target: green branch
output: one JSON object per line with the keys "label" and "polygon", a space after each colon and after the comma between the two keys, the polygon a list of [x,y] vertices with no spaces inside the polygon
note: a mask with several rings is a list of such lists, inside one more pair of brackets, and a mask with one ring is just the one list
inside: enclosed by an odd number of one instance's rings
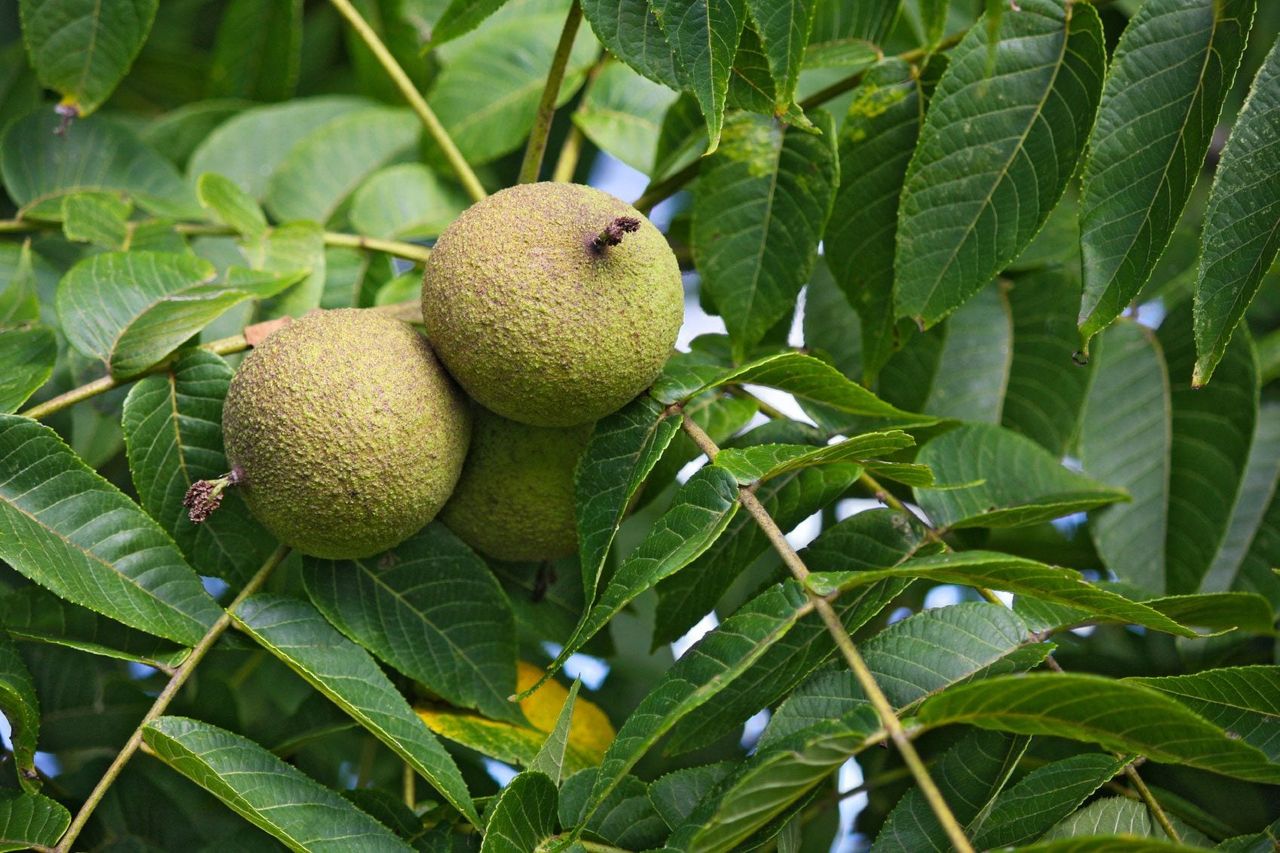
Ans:
{"label": "green branch", "polygon": [[455,174],[474,201],[481,201],[487,194],[479,180],[446,130],[406,73],[374,30],[355,8],[349,0],[331,0],[332,4],[358,34],[377,59],[442,151]]}
{"label": "green branch", "polygon": [[[886,732],[899,751],[922,793],[958,853],[973,853],[973,849],[964,832],[928,771],[891,705],[828,600],[805,590],[808,596],[864,692],[872,703]],[[803,582],[809,574],[809,570],[766,509],[759,501],[750,486],[739,489],[739,501],[755,520],[796,580]],[[684,430],[708,459],[713,462],[720,448],[691,418],[686,417],[681,424]]]}
{"label": "green branch", "polygon": [[[413,243],[339,232],[326,231],[322,234],[324,244],[330,246],[355,248],[381,252],[422,264],[430,257],[430,248]],[[177,223],[172,227],[176,233],[186,236],[236,236],[239,232],[227,226],[201,223]],[[27,233],[58,230],[62,224],[56,222],[16,219],[0,221],[0,233]],[[130,225],[140,225],[144,222],[134,222]]]}
{"label": "green branch", "polygon": [[518,178],[518,183],[530,183],[538,180],[549,138],[557,101],[573,46],[582,18],[581,4],[575,0],[571,4],[547,78],[527,145]]}
{"label": "green branch", "polygon": [[192,650],[190,654],[177,669],[122,749],[94,788],[54,850],[58,853],[68,853],[94,811],[142,743],[142,733],[145,726],[162,715],[204,657],[230,625],[232,612],[246,599],[260,588],[275,568],[283,561],[289,549],[281,544],[274,551]]}

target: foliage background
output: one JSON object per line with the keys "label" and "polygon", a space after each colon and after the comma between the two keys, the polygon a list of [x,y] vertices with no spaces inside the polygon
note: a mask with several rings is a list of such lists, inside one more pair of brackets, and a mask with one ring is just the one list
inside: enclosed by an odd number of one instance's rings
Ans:
{"label": "foliage background", "polygon": [[[1280,682],[1273,625],[1280,596],[1279,306],[1274,266],[1280,206],[1280,6],[1243,0],[976,3],[965,0],[581,0],[581,13],[562,0],[120,0],[25,0],[0,7],[0,405],[0,475],[0,708],[11,727],[0,801],[0,848],[96,849],[702,849],[947,849],[961,829],[975,847],[1272,850],[1280,833]],[[578,473],[580,555],[551,567],[487,563],[437,524],[383,558],[338,564],[282,553],[233,495],[207,527],[187,524],[179,499],[192,480],[221,474],[220,400],[255,323],[322,307],[378,308],[411,319],[425,247],[475,196],[532,174],[600,183],[654,214],[687,270],[690,325],[653,391],[601,423]],[[559,665],[582,684],[555,679],[517,705],[507,699]],[[949,809],[930,802],[921,780],[934,779]],[[550,134],[541,172],[526,153]]]}

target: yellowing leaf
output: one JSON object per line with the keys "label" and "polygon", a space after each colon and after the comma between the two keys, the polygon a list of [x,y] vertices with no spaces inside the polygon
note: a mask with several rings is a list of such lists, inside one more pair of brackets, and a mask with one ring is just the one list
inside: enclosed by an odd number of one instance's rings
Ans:
{"label": "yellowing leaf", "polygon": [[[555,725],[568,695],[568,689],[552,679],[518,704],[530,725],[518,725],[492,720],[475,713],[432,703],[419,703],[414,709],[433,732],[496,759],[522,766],[528,766]],[[607,748],[614,740],[615,731],[605,712],[597,705],[579,696],[574,707],[564,761],[565,776],[599,764]],[[517,666],[517,693],[534,685],[543,672],[541,667],[522,661]]]}

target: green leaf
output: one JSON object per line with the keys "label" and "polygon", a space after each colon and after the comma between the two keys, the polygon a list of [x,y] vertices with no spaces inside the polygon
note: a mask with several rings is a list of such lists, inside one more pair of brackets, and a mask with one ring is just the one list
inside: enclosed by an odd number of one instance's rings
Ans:
{"label": "green leaf", "polygon": [[[656,521],[641,544],[631,553],[614,574],[599,599],[585,615],[572,636],[535,686],[539,685],[557,671],[571,655],[577,651],[631,601],[663,579],[678,572],[707,550],[724,531],[739,508],[737,481],[727,472],[713,465],[698,471],[680,488],[667,511]],[[522,692],[526,696],[532,688]]]}
{"label": "green leaf", "polygon": [[289,597],[257,594],[242,602],[232,615],[236,625],[346,712],[426,779],[444,798],[475,825],[480,822],[465,783],[452,758],[416,715],[367,651],[345,639],[309,604]]}
{"label": "green leaf", "polygon": [[[1183,625],[1202,627],[1224,632],[1238,629],[1258,633],[1271,634],[1273,617],[1271,605],[1266,599],[1253,593],[1210,593],[1154,597],[1140,588],[1119,584],[1103,584],[1107,587],[1133,601],[1138,601]],[[1088,615],[1077,609],[1021,599],[1015,601],[1015,608],[1035,631],[1055,631],[1088,621]]]}
{"label": "green leaf", "polygon": [[115,3],[107,11],[99,0],[22,0],[19,5],[24,43],[41,83],[63,96],[63,103],[75,109],[77,116],[88,116],[103,103],[127,73],[148,35],[158,7],[158,0],[125,0]]}
{"label": "green leaf", "polygon": [[604,64],[579,106],[572,114],[573,123],[599,148],[641,172],[652,173],[664,116],[678,96],[671,89],[642,77],[625,65],[616,62]]}
{"label": "green leaf", "polygon": [[720,141],[730,71],[746,19],[745,0],[651,0],[651,7],[683,71],[683,77],[697,99],[705,119],[710,142],[708,153],[714,152]]}
{"label": "green leaf", "polygon": [[1143,803],[1121,797],[1107,797],[1095,801],[1054,826],[1042,839],[1047,842],[1076,837],[1093,837],[1107,835],[1142,837],[1154,837],[1157,833],[1164,834]]}
{"label": "green leaf", "polygon": [[628,850],[647,850],[660,846],[669,834],[669,828],[649,798],[649,786],[635,776],[628,776],[594,812],[589,821],[584,822],[581,814],[596,780],[597,770],[592,768],[576,774],[564,783],[560,793],[559,814],[561,826],[580,826],[587,837],[600,839],[611,845]]}
{"label": "green leaf", "polygon": [[1208,382],[1235,329],[1262,283],[1263,276],[1276,258],[1280,245],[1280,170],[1274,146],[1280,135],[1280,40],[1273,47],[1254,80],[1249,95],[1224,150],[1215,177],[1201,240],[1201,257],[1195,295],[1195,335],[1199,355],[1192,381],[1196,386]]}
{"label": "green leaf", "polygon": [[42,326],[0,329],[0,412],[11,413],[20,408],[33,393],[46,383],[52,374],[57,358],[57,340],[53,331]]}
{"label": "green leaf", "polygon": [[999,423],[1012,360],[1012,319],[1004,287],[997,281],[978,291],[948,319],[935,375],[922,410],[941,418],[992,423]]}
{"label": "green leaf", "polygon": [[124,198],[104,193],[86,192],[63,196],[62,204],[63,231],[68,240],[87,242],[110,249],[117,250],[128,248],[130,228],[128,221],[132,208],[131,202]]}
{"label": "green leaf", "polygon": [[1099,101],[1106,62],[1101,23],[1092,6],[1051,0],[1020,3],[1019,13],[1003,15],[996,29],[975,24],[955,51],[933,97],[904,185],[897,235],[895,299],[897,313],[931,326],[958,307],[1026,249],[1060,199],[1082,153]]}
{"label": "green leaf", "polygon": [[1252,781],[1275,783],[1280,779],[1280,765],[1270,764],[1261,751],[1229,735],[1156,690],[1090,675],[1052,673],[997,677],[958,687],[925,701],[914,720],[925,729],[960,723],[991,729],[1032,735],[1041,734],[1095,743],[1115,752],[1138,753],[1160,763],[1180,764]]}
{"label": "green leaf", "polygon": [[1096,753],[1086,753],[1050,763],[1034,769],[998,797],[973,839],[976,848],[986,849],[1025,844],[1034,840],[1077,808],[1082,802],[1123,769],[1128,759]]}
{"label": "green leaf", "polygon": [[893,624],[862,644],[864,658],[890,702],[897,708],[909,706],[951,685],[1038,663],[1051,650],[1050,646],[1035,643],[1021,619],[1006,607],[986,602],[967,602],[953,606],[923,611]]}
{"label": "green leaf", "polygon": [[1277,498],[1277,487],[1280,483],[1280,409],[1273,404],[1265,404],[1260,411],[1235,510],[1217,553],[1201,583],[1203,590],[1253,589],[1269,599],[1273,610],[1280,608],[1280,579],[1269,569],[1280,562],[1280,502]]}
{"label": "green leaf", "polygon": [[781,126],[771,118],[750,114],[734,115],[726,124],[720,149],[704,164],[694,197],[692,243],[703,286],[725,321],[737,352],[746,352],[775,324],[793,310],[797,295],[809,277],[839,179],[834,124],[827,113],[814,113],[821,135]]}
{"label": "green leaf", "polygon": [[1118,324],[1100,340],[1092,383],[1081,422],[1080,457],[1087,473],[1128,489],[1135,501],[1100,512],[1090,527],[1103,562],[1123,580],[1156,592],[1187,593],[1198,590],[1228,529],[1248,458],[1257,412],[1257,366],[1247,335],[1237,335],[1229,345],[1212,386],[1196,390],[1189,385],[1195,357],[1188,310],[1184,307],[1166,318],[1157,336],[1130,324]]}
{"label": "green leaf", "polygon": [[0,711],[9,723],[14,766],[19,783],[25,791],[33,793],[40,787],[34,761],[40,724],[40,708],[33,679],[8,633],[0,630]]}
{"label": "green leaf", "polygon": [[1173,697],[1205,719],[1261,750],[1272,762],[1280,760],[1280,668],[1273,666],[1247,666],[1202,671],[1191,675],[1160,677],[1133,677],[1124,680],[1161,691]]}
{"label": "green leaf", "polygon": [[1154,838],[1137,838],[1126,836],[1083,836],[1074,838],[1045,842],[1020,848],[1021,853],[1189,853],[1204,848],[1190,847]]}
{"label": "green leaf", "polygon": [[846,565],[857,562],[846,551],[854,532],[845,521],[826,531],[804,551],[809,567],[819,570],[808,577],[807,586],[821,596],[894,577],[913,577],[1006,591],[1086,610],[1094,620],[1135,624],[1179,636],[1196,636],[1195,632],[1181,625],[1150,607],[1090,584],[1076,571],[994,552],[968,551],[914,558],[897,567],[873,570],[842,570]]}
{"label": "green leaf", "polygon": [[682,72],[663,32],[656,12],[646,0],[581,0],[583,13],[599,41],[615,56],[647,78],[675,90],[682,89]]}
{"label": "green leaf", "polygon": [[[1013,737],[1006,734],[979,730],[970,733],[944,753],[930,769],[930,774],[957,821],[969,832],[1002,789],[1017,766],[1030,741],[1029,736]],[[887,851],[939,851],[943,853],[952,849],[948,836],[918,787],[912,787],[898,802],[887,818],[872,847],[872,853]]]}
{"label": "green leaf", "polygon": [[747,670],[801,621],[802,609],[808,600],[799,584],[793,580],[769,588],[741,608],[679,658],[631,713],[620,729],[605,755],[584,816],[588,818],[651,747],[681,719],[694,711]]}
{"label": "green leaf", "polygon": [[338,795],[248,739],[212,725],[187,718],[166,716],[151,721],[143,729],[143,739],[160,760],[219,798],[230,808],[295,851],[413,850],[388,829]]}
{"label": "green leaf", "polygon": [[61,218],[62,196],[80,192],[101,192],[127,195],[147,210],[162,216],[199,218],[200,210],[192,193],[169,162],[123,127],[99,116],[77,121],[66,135],[54,135],[61,119],[51,110],[41,110],[9,123],[0,142],[0,171],[6,191],[18,206],[19,217],[52,220]]}
{"label": "green leaf", "polygon": [[452,0],[438,18],[431,32],[431,45],[437,47],[473,30],[483,21],[504,5],[508,0]]}
{"label": "green leaf", "polygon": [[818,0],[798,0],[786,3],[775,3],[768,0],[747,0],[747,7],[759,31],[776,88],[775,105],[780,114],[794,102],[796,87]]}
{"label": "green leaf", "polygon": [[569,729],[580,684],[580,680],[575,680],[569,691],[569,695],[562,707],[555,726],[529,766],[529,770],[544,773],[554,785],[559,786],[562,781],[565,755],[568,743]]}
{"label": "green leaf", "polygon": [[927,46],[936,47],[944,35],[950,6],[950,0],[920,0],[921,15]]}
{"label": "green leaf", "polygon": [[[846,760],[866,748],[879,728],[878,719],[868,703],[860,703],[849,713],[797,733],[767,749],[760,750],[735,775],[714,803],[714,811],[699,823],[688,850],[696,851],[730,851],[808,793]],[[690,824],[700,816],[701,808],[691,816]]]}
{"label": "green leaf", "polygon": [[[768,537],[748,513],[736,515],[719,539],[686,570],[660,583],[657,588],[659,601],[655,618],[653,646],[674,642],[711,610],[737,580],[740,574],[769,548]],[[819,468],[795,470],[762,483],[755,492],[756,498],[783,531],[791,530],[813,514],[837,500],[856,482],[861,469],[856,465],[838,464]]]}
{"label": "green leaf", "polygon": [[685,822],[699,802],[703,800],[713,788],[733,770],[734,762],[723,761],[718,763],[684,768],[670,772],[653,781],[649,786],[649,797],[656,810],[670,828],[674,829]]}
{"label": "green leaf", "polygon": [[901,189],[918,137],[924,101],[923,84],[908,63],[891,58],[867,70],[854,94],[839,135],[840,183],[824,235],[824,251],[832,276],[861,319],[861,371],[863,380],[873,380],[894,349],[894,323],[892,299],[894,255],[892,235],[896,232]]}
{"label": "green leaf", "polygon": [[83,354],[103,360],[114,377],[129,377],[155,365],[231,307],[245,301],[274,295],[300,280],[301,275],[256,273],[232,268],[223,283],[213,283],[217,273],[210,263],[194,256],[159,252],[134,251],[104,253],[91,256],[74,265],[61,280],[57,293],[57,310],[68,340]]}
{"label": "green leaf", "polygon": [[1018,526],[1039,522],[1126,499],[1127,494],[1069,470],[1035,442],[1003,428],[984,424],[967,424],[927,442],[917,456],[917,462],[930,466],[938,483],[957,485],[953,489],[918,489],[917,500],[935,525],[949,528]]}
{"label": "green leaf", "polygon": [[252,237],[262,237],[267,229],[266,217],[258,203],[233,181],[216,173],[206,173],[199,176],[197,183],[197,195],[202,206],[213,212],[216,218],[243,236]]}
{"label": "green leaf", "polygon": [[711,389],[730,384],[755,384],[786,391],[802,401],[820,404],[844,413],[894,419],[898,423],[923,425],[935,422],[933,417],[906,412],[885,402],[861,386],[845,377],[832,366],[816,358],[796,352],[786,352],[760,358],[739,367],[727,368],[692,357],[671,359],[650,391],[654,397],[665,403],[683,402]]}
{"label": "green leaf", "polygon": [[589,606],[594,601],[601,573],[614,539],[633,498],[678,431],[683,415],[679,413],[668,413],[663,406],[647,395],[643,395],[617,412],[602,418],[597,424],[575,472],[575,501],[585,605]]}
{"label": "green leaf", "polygon": [[131,475],[143,508],[171,534],[189,560],[205,573],[243,584],[275,548],[275,541],[250,514],[241,497],[233,489],[225,495],[219,511],[202,524],[191,524],[182,502],[187,491],[197,480],[218,478],[231,469],[222,449],[222,406],[233,372],[220,356],[200,350],[188,350],[165,373],[147,377],[133,387],[125,401],[122,422],[129,459]]}
{"label": "green leaf", "polygon": [[1062,456],[1075,435],[1090,377],[1090,371],[1072,360],[1079,341],[1075,321],[1080,296],[1079,285],[1074,275],[1052,267],[1044,270],[1017,276],[1007,293],[1013,324],[1012,354],[1000,421],[1004,426],[1033,439],[1055,456]]}
{"label": "green leaf", "polygon": [[0,622],[8,633],[16,639],[32,642],[57,644],[93,654],[155,666],[170,667],[178,665],[188,655],[189,650],[103,617],[92,611],[64,601],[43,588],[32,585],[14,591],[0,598]]}
{"label": "green leaf", "polygon": [[869,53],[874,62],[880,46],[887,40],[899,16],[902,0],[862,0],[856,4],[825,1],[818,4],[804,61],[805,67],[857,67]]}
{"label": "green leaf", "polygon": [[266,188],[264,205],[278,221],[310,220],[322,223],[329,221],[342,203],[371,174],[417,144],[421,129],[420,123],[408,108],[375,107],[341,115],[308,134],[297,142],[273,172]]}
{"label": "green leaf", "polygon": [[1084,296],[1080,314],[1081,337],[1087,342],[1120,314],[1148,280],[1173,233],[1199,173],[1219,115],[1241,59],[1255,7],[1255,0],[1148,0],[1130,20],[1115,51],[1094,130],[1090,138],[1090,155],[1084,171],[1081,211],[1081,243],[1083,255]]}
{"label": "green leaf", "polygon": [[370,105],[369,101],[349,96],[326,96],[298,100],[248,110],[220,125],[193,152],[188,165],[188,174],[194,178],[208,172],[220,174],[232,180],[252,198],[261,202],[268,191],[268,183],[294,147],[311,134],[337,118]]}
{"label": "green leaf", "polygon": [[498,720],[519,721],[520,713],[507,699],[515,686],[515,621],[500,587],[482,560],[443,526],[434,524],[385,554],[362,560],[334,561],[306,558],[302,577],[309,597],[336,628],[384,661],[454,705],[476,709]]}
{"label": "green leaf", "polygon": [[[564,23],[563,11],[512,16],[483,28],[465,41],[455,44],[427,99],[452,138],[473,165],[488,162],[519,147],[531,129]],[[580,30],[571,51],[557,103],[566,102],[579,87],[586,71],[596,58],[597,46],[592,38]]]}
{"label": "green leaf", "polygon": [[[754,663],[732,682],[717,689],[715,695],[704,701],[696,714],[683,716],[671,729],[671,736],[665,751],[669,754],[676,754],[707,746],[732,731],[741,731],[741,726],[763,706],[770,706],[779,701],[813,671],[827,662],[837,653],[825,625],[816,614],[806,614],[786,635],[779,639]],[[833,606],[847,632],[855,632],[883,611],[906,586],[906,582],[891,581],[842,599]]]}
{"label": "green leaf", "polygon": [[509,851],[534,851],[555,833],[558,796],[556,786],[543,772],[525,771],[512,780],[499,794],[488,816],[480,853],[505,853]]}
{"label": "green leaf", "polygon": [[279,273],[300,270],[307,270],[305,279],[297,286],[277,299],[270,300],[261,307],[260,315],[265,319],[287,316],[300,316],[320,306],[326,281],[327,265],[323,229],[315,222],[295,222],[277,227],[262,235],[245,239],[242,245],[243,251],[253,269]]}
{"label": "green leaf", "polygon": [[[37,281],[29,239],[20,246],[10,242],[0,245],[0,312],[0,326],[23,325],[39,320],[41,316],[41,307],[37,287]],[[50,277],[56,282],[57,271],[49,269]]]}
{"label": "green leaf", "polygon": [[861,461],[887,454],[914,445],[914,439],[900,429],[864,434],[818,448],[804,445],[767,444],[741,448],[726,448],[716,455],[715,464],[731,473],[743,485],[767,481],[781,475],[809,467],[837,463]]}
{"label": "green leaf", "polygon": [[41,795],[8,791],[0,796],[0,851],[18,851],[30,849],[37,845],[49,848],[54,847],[70,825],[71,816],[67,809],[55,801]]}
{"label": "green leaf", "polygon": [[259,101],[275,101],[290,98],[297,85],[301,66],[303,31],[303,0],[233,0],[223,13],[217,32],[209,68],[208,95],[237,97]]}
{"label": "green leaf", "polygon": [[0,558],[21,573],[69,601],[80,604],[143,631],[188,645],[196,644],[222,613],[166,533],[134,503],[83,463],[52,430],[26,418],[0,414],[0,447],[6,448],[0,460]]}
{"label": "green leaf", "polygon": [[352,226],[358,233],[381,238],[417,238],[438,236],[467,206],[467,201],[455,188],[442,182],[438,176],[421,164],[409,163],[389,166],[375,173],[353,195],[349,216]]}

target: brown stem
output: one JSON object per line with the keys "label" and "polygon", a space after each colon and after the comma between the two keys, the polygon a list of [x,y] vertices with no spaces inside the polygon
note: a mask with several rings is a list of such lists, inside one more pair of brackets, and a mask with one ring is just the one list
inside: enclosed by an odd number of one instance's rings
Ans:
{"label": "brown stem", "polygon": [[640,228],[641,224],[640,220],[634,217],[620,216],[613,220],[598,234],[592,240],[591,247],[595,253],[602,254],[609,248],[620,244],[626,234],[635,232]]}
{"label": "brown stem", "polygon": [[203,658],[230,625],[232,612],[246,599],[259,589],[288,553],[288,547],[280,545],[271,555],[192,650],[190,654],[177,669],[131,736],[97,784],[56,847],[54,853],[67,853],[108,790],[141,745],[144,726],[162,715]]}

